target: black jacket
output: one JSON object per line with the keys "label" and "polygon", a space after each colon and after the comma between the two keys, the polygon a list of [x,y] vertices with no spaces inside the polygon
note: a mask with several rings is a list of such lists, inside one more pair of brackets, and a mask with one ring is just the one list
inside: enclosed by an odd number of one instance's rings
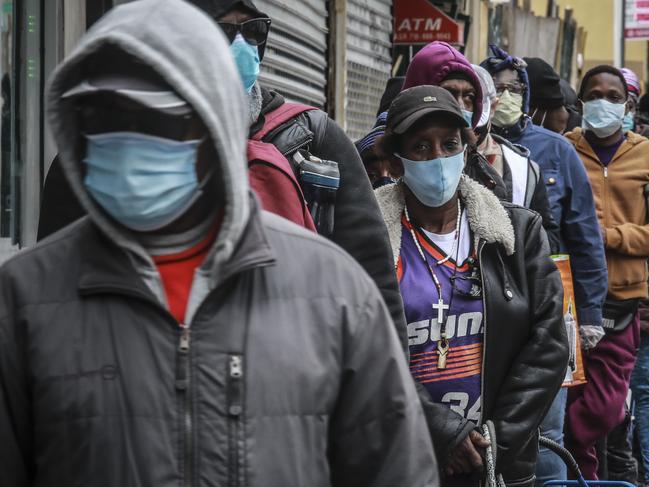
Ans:
{"label": "black jacket", "polygon": [[[560,229],[552,215],[545,185],[539,183],[543,181],[542,173],[538,165],[532,162],[526,190],[529,194],[525,206],[539,213],[542,219],[542,225],[547,235],[551,254],[558,253],[560,249]],[[503,173],[502,177],[477,150],[469,153],[466,172],[471,177],[491,190],[501,201],[512,202],[513,194],[513,185],[511,169],[507,163],[503,165]],[[517,155],[529,161],[529,153],[522,148],[495,134],[490,134],[498,144],[506,146]]]}
{"label": "black jacket", "polygon": [[[563,321],[563,290],[559,272],[550,258],[548,245],[542,234],[541,217],[532,211],[503,201],[504,213],[492,194],[482,186],[465,177],[459,187],[472,231],[478,240],[478,256],[483,286],[484,346],[481,421],[494,421],[498,449],[497,466],[508,485],[533,485],[538,446],[538,429],[563,381],[569,357],[568,341]],[[436,451],[441,465],[452,451],[476,425],[444,405],[432,402],[420,394]],[[401,217],[405,203],[402,190],[399,184],[379,188],[376,193],[388,230],[394,251],[393,262],[397,262],[401,244]]]}
{"label": "black jacket", "polygon": [[435,460],[415,390],[384,304],[373,282],[353,259],[335,245],[272,214],[253,212],[240,244],[218,276],[220,281],[198,310],[191,324],[188,344],[184,349],[179,326],[143,282],[127,255],[85,218],[8,261],[0,270],[0,486],[88,486],[96,487],[177,486],[188,479],[191,485],[391,487],[395,486],[432,487],[438,485]]}
{"label": "black jacket", "polygon": [[[527,192],[531,193],[527,199],[530,203],[527,205],[523,205],[540,214],[543,227],[547,234],[550,247],[551,254],[555,254],[560,252],[560,246],[561,238],[559,225],[555,221],[551,211],[543,176],[542,171],[536,163],[530,161],[529,151],[521,146],[512,143],[496,134],[491,135],[497,143],[506,146],[521,157],[531,162],[530,169],[528,177]],[[504,170],[502,178],[507,190],[507,197],[505,201],[512,202],[513,194],[513,187],[512,172],[509,164],[504,164]]]}

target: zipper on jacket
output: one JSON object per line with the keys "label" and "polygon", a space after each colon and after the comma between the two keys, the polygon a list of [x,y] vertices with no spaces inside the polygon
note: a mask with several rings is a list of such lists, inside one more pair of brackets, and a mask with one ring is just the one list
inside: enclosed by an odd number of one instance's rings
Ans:
{"label": "zipper on jacket", "polygon": [[192,485],[192,458],[193,454],[192,443],[192,434],[193,422],[191,405],[190,382],[190,347],[191,343],[190,336],[190,329],[184,325],[181,326],[178,348],[178,358],[176,376],[176,388],[179,394],[183,409],[184,453],[183,463],[184,479],[183,486],[188,487]]}
{"label": "zipper on jacket", "polygon": [[227,388],[229,427],[229,487],[238,487],[241,485],[240,480],[240,475],[241,469],[239,455],[239,441],[242,415],[243,411],[243,364],[241,355],[232,354],[229,356],[228,371],[228,384]]}
{"label": "zipper on jacket", "polygon": [[603,164],[603,169],[604,181],[603,186],[602,210],[604,222],[604,226],[608,228],[609,222],[609,207],[608,200],[609,196],[608,177],[608,166]]}

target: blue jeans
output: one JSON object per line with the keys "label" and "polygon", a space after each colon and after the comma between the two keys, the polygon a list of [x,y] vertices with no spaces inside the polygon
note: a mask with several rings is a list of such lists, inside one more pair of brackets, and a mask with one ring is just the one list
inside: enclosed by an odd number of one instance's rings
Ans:
{"label": "blue jeans", "polygon": [[635,413],[636,429],[639,441],[641,457],[644,471],[644,482],[649,484],[649,333],[642,332],[641,341],[636,363],[631,379],[631,386],[635,402]]}
{"label": "blue jeans", "polygon": [[[541,424],[541,435],[550,438],[563,446],[563,437],[564,419],[566,410],[567,388],[562,387],[553,402],[549,411]],[[539,453],[536,468],[536,479],[535,486],[539,487],[549,480],[567,479],[567,468],[565,464],[556,454],[541,446]]]}

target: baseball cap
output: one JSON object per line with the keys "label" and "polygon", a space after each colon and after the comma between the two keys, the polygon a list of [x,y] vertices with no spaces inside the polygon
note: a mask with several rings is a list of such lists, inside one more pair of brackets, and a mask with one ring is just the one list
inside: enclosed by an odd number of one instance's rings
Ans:
{"label": "baseball cap", "polygon": [[109,50],[100,67],[93,65],[88,69],[86,76],[81,78],[81,81],[63,94],[62,99],[71,99],[100,94],[116,94],[148,108],[170,115],[179,116],[187,115],[193,112],[191,105],[176,93],[173,88],[162,79],[152,68],[130,56],[118,52]]}
{"label": "baseball cap", "polygon": [[388,112],[386,124],[394,133],[403,134],[419,120],[423,117],[432,113],[445,113],[456,120],[461,127],[470,127],[464,118],[460,107],[457,102],[447,90],[438,86],[426,85],[420,85],[402,91],[393,101]]}

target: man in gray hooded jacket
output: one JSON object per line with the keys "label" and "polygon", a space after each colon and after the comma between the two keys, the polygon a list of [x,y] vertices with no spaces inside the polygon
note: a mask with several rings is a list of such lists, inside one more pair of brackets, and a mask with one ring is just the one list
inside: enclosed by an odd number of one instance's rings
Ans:
{"label": "man in gray hooded jacket", "polygon": [[279,486],[437,486],[435,461],[421,409],[391,319],[375,284],[354,260],[335,245],[276,216],[260,211],[248,188],[245,156],[247,124],[244,94],[223,35],[203,13],[181,0],[143,0],[118,7],[92,28],[54,74],[49,91],[49,119],[66,177],[89,215],[7,262],[0,270],[0,486],[176,486],[181,485]]}
{"label": "man in gray hooded jacket", "polygon": [[[407,350],[407,336],[404,312],[395,273],[389,264],[391,253],[387,233],[363,165],[353,143],[339,126],[321,110],[309,110],[286,122],[263,138],[263,142],[270,142],[290,161],[298,149],[308,149],[316,157],[337,162],[340,170],[340,185],[336,194],[333,234],[328,237],[352,256],[372,278],[380,290],[392,317],[403,348]],[[189,0],[215,20],[236,42],[228,46],[236,58],[242,80],[249,91],[246,101],[251,138],[259,134],[268,115],[286,103],[282,96],[261,86],[256,77],[259,72],[259,65],[263,60],[270,19],[256,8],[252,0]],[[52,164],[44,184],[38,232],[39,240],[86,214],[68,187],[57,158]],[[249,45],[248,39],[260,45]],[[281,198],[277,204],[281,206]]]}

